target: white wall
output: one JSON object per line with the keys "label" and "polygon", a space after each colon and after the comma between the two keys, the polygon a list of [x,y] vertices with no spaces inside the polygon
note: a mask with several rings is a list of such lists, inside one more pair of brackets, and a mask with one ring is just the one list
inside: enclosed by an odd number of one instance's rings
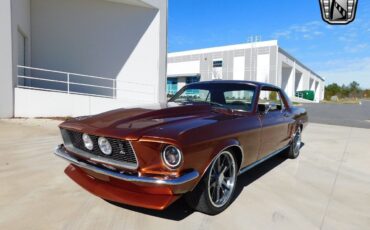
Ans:
{"label": "white wall", "polygon": [[157,80],[156,86],[156,90],[157,90],[156,94],[158,98],[157,99],[161,104],[167,101],[166,85],[167,81],[167,55],[168,21],[168,0],[144,0],[144,2],[153,6],[159,9],[159,34],[154,36],[159,36],[159,54],[158,67],[159,69],[158,74],[159,76]]}
{"label": "white wall", "polygon": [[303,90],[303,74],[300,72],[296,70],[295,73],[295,87],[294,85],[295,91],[299,91]]}
{"label": "white wall", "polygon": [[270,63],[270,55],[268,54],[257,55],[257,78],[256,78],[258,82],[269,82]]}
{"label": "white wall", "polygon": [[143,103],[136,103],[138,102],[122,99],[116,99],[102,98],[87,96],[44,91],[25,89],[15,88],[15,117],[46,117],[69,116],[75,117],[76,116],[92,115],[111,110],[124,107],[122,105],[126,107],[134,106]]}
{"label": "white wall", "polygon": [[245,80],[245,75],[244,77],[245,71],[245,56],[241,56],[239,57],[234,57],[233,64],[233,80]]}
{"label": "white wall", "polygon": [[[134,83],[135,87],[125,91],[116,92],[118,97],[126,97],[135,98],[139,96],[130,91],[143,91],[148,88],[152,89],[149,95],[138,94],[146,100],[156,101],[165,100],[165,75],[166,45],[166,37],[161,37],[168,32],[166,23],[167,15],[167,2],[162,0],[160,4],[154,1],[153,5],[158,5],[160,10],[155,8],[134,6],[121,3],[102,0],[32,0],[31,4],[32,52],[32,66],[77,73],[113,78],[120,80],[118,88],[127,88],[126,82]],[[144,1],[152,3],[148,0]]]}
{"label": "white wall", "polygon": [[286,66],[283,65],[281,72],[282,80],[281,79],[282,83],[281,87],[289,97],[291,97],[295,95],[294,89],[294,85],[295,71],[294,67]]}
{"label": "white wall", "polygon": [[[295,60],[280,49],[278,61],[278,67],[280,70],[278,73],[278,79],[281,85],[289,96],[295,96],[295,85],[298,84],[298,90],[315,90],[315,82],[319,82],[319,86],[315,92],[315,102],[318,102],[324,98],[324,92],[325,82],[317,76],[311,71],[305,67],[296,60]],[[299,83],[295,82],[296,80],[295,76],[295,72],[302,74],[301,79]],[[292,73],[290,73],[290,68],[292,68]],[[289,75],[289,78],[286,76]]]}
{"label": "white wall", "polygon": [[[118,87],[123,89],[122,97],[124,98],[113,103],[126,106],[134,103],[162,102],[166,101],[165,84],[166,79],[167,33],[167,0],[31,0],[1,0],[0,5],[0,66],[2,73],[0,80],[0,117],[12,117],[14,113],[14,88],[17,84],[19,47],[18,38],[20,32],[26,39],[26,51],[25,64],[30,66],[113,78],[120,80]],[[46,99],[50,93],[41,92]],[[25,103],[19,101],[19,96],[16,102],[25,105]],[[16,106],[19,112],[20,106]]]}
{"label": "white wall", "polygon": [[193,75],[201,74],[200,73],[200,61],[188,61],[186,62],[168,63],[167,75],[170,76]]}
{"label": "white wall", "polygon": [[12,52],[11,15],[11,0],[1,0],[0,3],[0,67],[1,71],[0,82],[0,118],[7,118],[13,116],[13,94],[12,59]]}
{"label": "white wall", "polygon": [[26,39],[25,49],[26,53],[25,64],[30,66],[31,62],[31,23],[30,4],[30,0],[12,0],[12,37],[13,43],[12,47],[13,53],[13,59],[14,67],[13,65],[14,79],[16,83],[16,77],[18,70],[16,65],[18,65],[18,49],[19,49],[17,40],[19,35],[17,34],[21,33]]}

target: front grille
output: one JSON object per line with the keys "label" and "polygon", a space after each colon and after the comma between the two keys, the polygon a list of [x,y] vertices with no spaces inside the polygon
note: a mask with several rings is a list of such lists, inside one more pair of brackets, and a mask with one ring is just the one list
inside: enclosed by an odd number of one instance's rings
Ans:
{"label": "front grille", "polygon": [[69,138],[71,143],[74,147],[78,149],[96,156],[102,157],[108,159],[126,163],[134,164],[137,165],[137,160],[133,149],[129,141],[105,137],[110,143],[112,147],[112,155],[106,155],[102,153],[98,145],[98,136],[89,135],[94,143],[94,147],[93,150],[88,150],[84,145],[82,138],[83,133],[67,130],[65,130]]}

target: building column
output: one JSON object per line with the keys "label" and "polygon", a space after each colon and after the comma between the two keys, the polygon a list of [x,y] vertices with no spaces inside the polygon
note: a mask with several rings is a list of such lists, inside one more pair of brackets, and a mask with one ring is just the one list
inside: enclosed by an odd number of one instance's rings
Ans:
{"label": "building column", "polygon": [[317,81],[318,86],[316,90],[316,80],[315,82],[315,101],[318,102],[320,101],[321,93],[321,85],[320,81]]}
{"label": "building column", "polygon": [[294,97],[295,97],[295,88],[296,72],[296,63],[294,60],[292,72],[292,76],[291,76],[292,78],[291,95],[289,96]]}
{"label": "building column", "polygon": [[8,118],[13,117],[14,113],[14,88],[13,77],[12,48],[12,37],[11,14],[11,0],[1,0],[0,3],[0,40],[0,69],[1,73],[0,82],[0,118]]}
{"label": "building column", "polygon": [[158,87],[157,94],[158,100],[161,104],[167,102],[166,90],[167,68],[167,38],[168,28],[167,24],[168,20],[168,0],[164,0],[166,1],[160,1],[158,2],[159,6],[158,7],[160,16],[159,29],[159,64],[158,62],[159,70]]}

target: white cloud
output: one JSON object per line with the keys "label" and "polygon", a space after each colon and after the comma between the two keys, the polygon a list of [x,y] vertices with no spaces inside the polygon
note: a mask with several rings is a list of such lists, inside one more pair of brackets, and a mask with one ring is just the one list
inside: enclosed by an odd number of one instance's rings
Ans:
{"label": "white cloud", "polygon": [[325,29],[326,25],[319,21],[312,21],[303,24],[297,25],[293,25],[284,30],[277,31],[273,33],[272,37],[278,39],[284,38],[288,40],[293,39],[297,40],[302,39],[308,40],[309,39],[313,39],[322,35],[323,35],[322,29]]}
{"label": "white cloud", "polygon": [[274,37],[278,39],[280,38],[284,38],[289,39],[291,34],[291,31],[278,31],[280,32],[275,32],[273,36]]}
{"label": "white cloud", "polygon": [[352,36],[353,37],[349,36],[339,36],[338,39],[339,41],[344,42],[351,42],[355,41],[356,38]]}
{"label": "white cloud", "polygon": [[366,43],[360,43],[362,44],[358,44],[351,46],[349,45],[344,47],[344,50],[350,53],[356,53],[364,50],[365,49],[366,49],[370,46]]}

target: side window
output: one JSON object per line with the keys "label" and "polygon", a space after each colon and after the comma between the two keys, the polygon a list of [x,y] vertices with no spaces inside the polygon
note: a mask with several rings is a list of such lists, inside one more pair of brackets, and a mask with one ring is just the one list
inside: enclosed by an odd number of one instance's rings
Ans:
{"label": "side window", "polygon": [[236,90],[232,91],[226,91],[224,92],[225,104],[229,107],[233,109],[245,111],[250,111],[252,107],[252,103],[254,94],[254,90]]}
{"label": "side window", "polygon": [[260,111],[264,111],[267,104],[275,104],[276,106],[276,107],[269,111],[279,111],[283,109],[284,107],[284,105],[280,95],[280,92],[275,90],[266,89],[262,89],[260,92],[259,100],[258,103],[258,107]]}

